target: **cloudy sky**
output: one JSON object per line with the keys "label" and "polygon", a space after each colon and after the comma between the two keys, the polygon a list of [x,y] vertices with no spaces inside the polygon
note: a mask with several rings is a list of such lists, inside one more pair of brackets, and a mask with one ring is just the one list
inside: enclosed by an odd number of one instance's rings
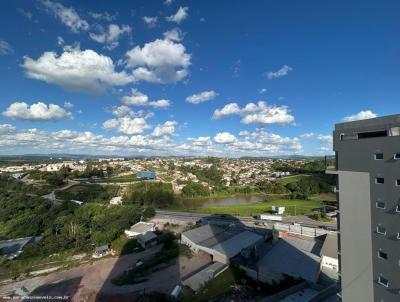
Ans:
{"label": "cloudy sky", "polygon": [[0,2],[0,154],[55,153],[115,154],[126,155],[171,155],[264,156],[284,154],[331,155],[331,133],[335,123],[398,113],[399,85],[400,46],[398,14],[400,2],[387,0],[384,5],[378,1],[235,1],[187,1],[181,0],[127,1],[18,0]]}

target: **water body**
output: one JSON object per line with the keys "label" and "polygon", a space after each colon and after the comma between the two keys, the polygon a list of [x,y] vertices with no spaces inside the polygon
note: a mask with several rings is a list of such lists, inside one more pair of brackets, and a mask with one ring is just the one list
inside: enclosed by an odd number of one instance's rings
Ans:
{"label": "water body", "polygon": [[208,198],[192,200],[188,200],[182,201],[182,204],[187,207],[203,207],[219,205],[232,205],[247,204],[256,203],[262,201],[266,197],[259,195],[243,195],[241,196],[235,196],[220,198]]}

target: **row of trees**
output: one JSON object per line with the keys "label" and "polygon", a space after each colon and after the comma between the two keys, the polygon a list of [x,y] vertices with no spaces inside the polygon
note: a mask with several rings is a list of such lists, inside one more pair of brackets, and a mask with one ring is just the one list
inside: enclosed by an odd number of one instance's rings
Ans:
{"label": "row of trees", "polygon": [[318,174],[300,178],[297,182],[289,183],[285,185],[278,181],[276,182],[266,182],[258,183],[258,187],[262,192],[270,194],[290,194],[289,198],[290,197],[294,199],[307,199],[310,195],[323,193],[327,193],[331,191],[331,186],[335,184],[334,176],[322,174]]}

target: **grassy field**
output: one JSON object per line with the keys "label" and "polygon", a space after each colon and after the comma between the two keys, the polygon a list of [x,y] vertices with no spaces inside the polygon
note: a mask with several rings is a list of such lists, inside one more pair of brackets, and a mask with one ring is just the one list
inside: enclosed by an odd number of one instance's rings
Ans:
{"label": "grassy field", "polygon": [[324,206],[324,202],[318,199],[302,200],[293,199],[295,200],[276,199],[278,200],[267,201],[250,204],[212,206],[206,207],[196,207],[191,208],[179,206],[172,206],[167,210],[176,211],[183,211],[200,213],[215,214],[224,214],[238,216],[253,216],[271,211],[272,206],[282,206],[286,207],[285,215],[301,215],[309,213],[314,209]]}
{"label": "grassy field", "polygon": [[307,177],[311,176],[310,175],[306,175],[302,174],[303,175],[297,175],[293,176],[285,177],[279,180],[280,183],[284,185],[286,185],[290,183],[298,182],[301,179]]}
{"label": "grassy field", "polygon": [[82,201],[87,202],[102,202],[100,203],[108,202],[112,197],[116,196],[118,190],[118,186],[109,185],[105,186],[101,186],[97,184],[91,184],[89,185],[75,185],[63,191],[55,191],[56,197],[62,200],[69,200],[73,199]]}

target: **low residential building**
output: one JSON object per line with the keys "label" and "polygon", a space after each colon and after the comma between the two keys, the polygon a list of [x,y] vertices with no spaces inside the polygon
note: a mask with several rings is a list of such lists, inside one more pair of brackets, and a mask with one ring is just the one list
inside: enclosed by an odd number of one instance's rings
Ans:
{"label": "low residential building", "polygon": [[157,236],[154,232],[150,231],[144,234],[140,234],[136,236],[136,238],[138,242],[144,249],[154,246],[158,243]]}
{"label": "low residential building", "polygon": [[111,197],[110,204],[113,205],[122,205],[122,198],[121,196],[117,196],[112,198]]}
{"label": "low residential building", "polygon": [[139,235],[142,235],[148,232],[155,231],[155,225],[154,223],[142,222],[138,222],[129,229],[124,231],[128,238],[134,238]]}

